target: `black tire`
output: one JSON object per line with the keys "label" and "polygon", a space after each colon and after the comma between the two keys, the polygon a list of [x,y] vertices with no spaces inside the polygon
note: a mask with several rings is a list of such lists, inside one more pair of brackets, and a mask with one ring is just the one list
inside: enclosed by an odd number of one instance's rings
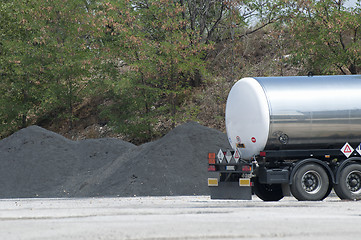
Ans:
{"label": "black tire", "polygon": [[270,184],[272,185],[267,184],[263,184],[259,183],[258,179],[256,178],[254,182],[254,184],[253,188],[254,192],[261,200],[266,201],[277,201],[281,200],[284,196],[282,191],[282,187],[281,184]]}
{"label": "black tire", "polygon": [[290,186],[292,195],[300,201],[318,201],[322,200],[327,197],[330,191],[330,185],[329,178],[324,168],[317,164],[310,163],[302,166],[295,172],[293,179],[292,185]]}
{"label": "black tire", "polygon": [[342,199],[356,200],[360,200],[361,198],[361,165],[359,164],[350,164],[343,169],[341,170],[339,179],[338,180],[338,184],[334,186],[334,189],[338,197]]}

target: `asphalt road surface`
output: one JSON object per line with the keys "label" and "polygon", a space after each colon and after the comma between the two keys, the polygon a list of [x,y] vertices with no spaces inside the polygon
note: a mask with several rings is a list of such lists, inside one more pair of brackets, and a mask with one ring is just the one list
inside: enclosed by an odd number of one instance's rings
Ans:
{"label": "asphalt road surface", "polygon": [[38,239],[85,239],[89,240],[114,239],[227,239],[340,239],[361,239],[361,201],[342,201],[335,197],[330,197],[321,202],[300,202],[289,196],[278,202],[263,202],[256,197],[251,201],[212,200],[207,196],[188,196],[186,197],[150,197],[116,198],[40,199],[0,199],[0,239]]}

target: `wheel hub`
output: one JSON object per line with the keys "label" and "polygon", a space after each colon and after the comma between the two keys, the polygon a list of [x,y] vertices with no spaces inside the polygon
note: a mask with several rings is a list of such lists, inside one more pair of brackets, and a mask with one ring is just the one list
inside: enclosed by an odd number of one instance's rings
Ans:
{"label": "wheel hub", "polygon": [[305,173],[302,178],[302,186],[304,190],[311,194],[315,194],[316,193],[320,190],[322,182],[321,177],[318,172],[311,170]]}
{"label": "wheel hub", "polygon": [[313,179],[307,179],[305,182],[306,187],[313,187],[311,186],[315,184],[314,183]]}
{"label": "wheel hub", "polygon": [[353,171],[349,173],[346,179],[346,182],[347,186],[350,190],[352,192],[355,194],[357,194],[361,192],[361,172],[357,171]]}

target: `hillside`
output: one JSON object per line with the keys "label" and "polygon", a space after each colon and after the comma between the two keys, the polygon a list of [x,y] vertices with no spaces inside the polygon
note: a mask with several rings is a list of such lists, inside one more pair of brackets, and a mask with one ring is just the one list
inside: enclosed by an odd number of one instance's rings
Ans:
{"label": "hillside", "polygon": [[[276,44],[272,36],[272,28],[259,31],[236,45],[238,52],[230,52],[230,43],[220,42],[209,56],[207,60],[209,62],[208,67],[209,74],[202,77],[200,84],[187,93],[179,104],[177,114],[175,117],[175,125],[171,117],[170,113],[156,116],[156,124],[154,124],[154,131],[158,133],[150,139],[140,140],[117,131],[112,125],[107,118],[101,116],[102,107],[111,104],[111,100],[107,98],[106,94],[99,94],[94,97],[86,98],[74,107],[74,120],[70,129],[68,119],[59,119],[56,112],[50,114],[44,118],[37,118],[33,119],[32,123],[62,135],[73,140],[110,137],[122,139],[139,145],[149,141],[158,139],[166,134],[176,126],[189,121],[196,121],[205,126],[225,132],[224,117],[225,106],[228,93],[235,82],[242,77],[253,76],[286,76],[305,75],[308,71],[297,65],[292,65],[285,56],[287,55],[288,40],[283,40],[284,48],[281,52],[277,50]],[[230,63],[231,57],[237,60]]]}
{"label": "hillside", "polygon": [[156,0],[140,1],[110,0],[106,2],[70,0],[66,2],[58,1],[48,1],[42,4],[35,0],[1,2],[0,41],[0,140],[19,130],[32,125],[40,126],[73,140],[106,137],[115,137],[138,145],[159,139],[180,124],[193,120],[205,126],[224,131],[224,109],[228,92],[237,79],[250,76],[284,76],[307,75],[310,71],[315,75],[358,74],[361,70],[360,6],[346,7],[343,1],[253,1],[191,1]]}

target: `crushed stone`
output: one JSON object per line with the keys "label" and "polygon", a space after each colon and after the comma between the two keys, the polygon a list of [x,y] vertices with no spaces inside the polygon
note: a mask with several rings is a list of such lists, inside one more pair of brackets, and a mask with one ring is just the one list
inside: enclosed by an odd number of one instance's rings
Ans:
{"label": "crushed stone", "polygon": [[78,141],[69,140],[60,135],[37,126],[33,126],[23,129],[0,141],[0,198],[47,197],[63,197],[146,196],[210,195],[207,183],[207,153],[216,151],[220,148],[230,148],[225,134],[219,131],[202,126],[194,122],[190,122],[175,128],[159,140],[137,146],[119,139],[106,138],[102,139],[90,139]]}

